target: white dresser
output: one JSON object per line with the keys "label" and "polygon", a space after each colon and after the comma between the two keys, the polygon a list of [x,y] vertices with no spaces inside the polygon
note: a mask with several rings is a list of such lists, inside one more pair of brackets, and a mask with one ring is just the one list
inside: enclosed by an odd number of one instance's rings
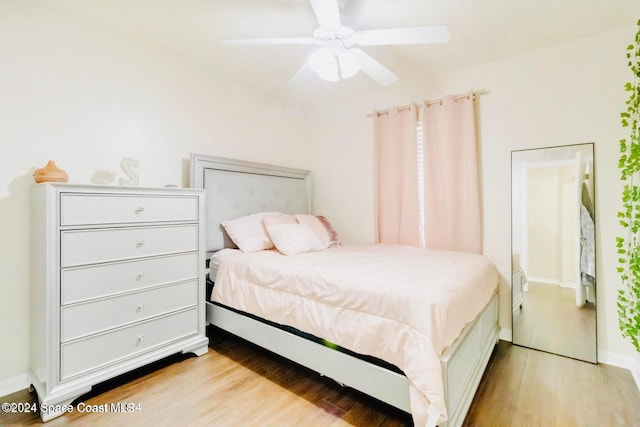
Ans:
{"label": "white dresser", "polygon": [[204,193],[195,189],[155,189],[57,184],[39,184],[32,187],[31,230],[32,263],[30,375],[41,405],[41,418],[45,421],[63,413],[63,406],[89,391],[93,385],[172,354],[192,352],[200,356],[208,351],[208,340],[205,333],[204,228]]}

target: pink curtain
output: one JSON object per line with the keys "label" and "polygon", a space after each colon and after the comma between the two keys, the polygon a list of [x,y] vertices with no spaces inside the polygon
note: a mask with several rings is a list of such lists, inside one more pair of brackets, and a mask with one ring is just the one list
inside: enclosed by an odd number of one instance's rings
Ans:
{"label": "pink curtain", "polygon": [[377,241],[381,243],[390,243],[420,246],[418,188],[417,125],[417,110],[415,106],[403,109],[391,109],[385,113],[379,113],[375,115],[375,141]]}
{"label": "pink curtain", "polygon": [[481,253],[482,245],[478,149],[476,139],[475,118],[473,92],[464,97],[446,97],[439,103],[433,104],[425,103],[423,110],[424,160],[424,232],[425,246],[429,248]]}

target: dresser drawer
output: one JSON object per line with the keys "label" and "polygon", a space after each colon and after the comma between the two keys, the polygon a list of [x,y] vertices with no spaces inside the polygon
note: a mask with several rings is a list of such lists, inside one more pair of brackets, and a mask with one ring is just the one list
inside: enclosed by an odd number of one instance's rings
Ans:
{"label": "dresser drawer", "polygon": [[198,330],[198,309],[193,309],[139,323],[126,327],[79,340],[61,344],[61,366],[60,379],[65,380],[79,374],[105,366],[170,343],[197,334]]}
{"label": "dresser drawer", "polygon": [[197,280],[175,284],[105,299],[95,300],[90,302],[66,306],[61,309],[61,338],[62,342],[114,328],[181,309],[197,306],[198,300]]}
{"label": "dresser drawer", "polygon": [[108,195],[68,194],[62,193],[61,198],[61,226],[79,225],[108,224],[171,221],[193,221],[198,219],[198,198],[191,196],[146,196]]}
{"label": "dresser drawer", "polygon": [[65,231],[61,233],[61,266],[66,267],[134,258],[190,251],[196,251],[198,247],[198,225],[186,225],[184,226],[144,227],[72,231]]}
{"label": "dresser drawer", "polygon": [[151,286],[181,281],[198,277],[199,271],[199,257],[197,252],[179,254],[112,263],[62,269],[61,274],[61,305],[147,288]]}

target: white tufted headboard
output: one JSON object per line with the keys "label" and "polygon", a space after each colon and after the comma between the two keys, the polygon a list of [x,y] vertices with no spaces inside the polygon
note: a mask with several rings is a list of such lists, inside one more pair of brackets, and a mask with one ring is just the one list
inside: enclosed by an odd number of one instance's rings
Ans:
{"label": "white tufted headboard", "polygon": [[219,224],[223,221],[233,219],[250,214],[267,211],[275,211],[294,214],[311,212],[311,177],[309,171],[218,157],[191,154],[190,167],[191,165],[190,186],[194,188],[204,188],[206,205],[206,248],[208,255],[212,252],[232,245]]}

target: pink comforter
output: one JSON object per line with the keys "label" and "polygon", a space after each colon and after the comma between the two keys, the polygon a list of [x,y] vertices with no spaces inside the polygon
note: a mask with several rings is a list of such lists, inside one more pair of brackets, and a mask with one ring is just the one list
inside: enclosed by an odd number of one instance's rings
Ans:
{"label": "pink comforter", "polygon": [[498,284],[498,274],[494,265],[487,258],[475,254],[430,250],[404,246],[379,244],[364,246],[346,246],[294,256],[285,256],[276,251],[248,253],[223,251],[227,256],[221,256],[211,300],[280,324],[289,325],[322,338],[358,353],[377,357],[398,366],[410,381],[410,403],[415,424],[420,426],[447,419],[441,368],[439,358],[445,349],[453,343],[467,323],[472,322],[490,300]]}

